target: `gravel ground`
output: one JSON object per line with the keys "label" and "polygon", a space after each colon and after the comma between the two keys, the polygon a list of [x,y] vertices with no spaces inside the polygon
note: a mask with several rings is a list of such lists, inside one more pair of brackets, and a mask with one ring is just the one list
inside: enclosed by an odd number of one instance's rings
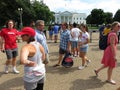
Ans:
{"label": "gravel ground", "polygon": [[[50,62],[46,67],[46,79],[45,83],[44,90],[115,90],[120,87],[120,60],[119,62],[120,56],[120,45],[118,45],[118,51],[117,58],[118,56],[117,66],[114,70],[113,74],[113,78],[117,83],[117,85],[112,85],[105,82],[105,81],[107,77],[107,69],[102,70],[99,74],[99,77],[96,77],[94,71],[94,69],[99,67],[101,66],[100,62],[102,57],[103,51],[99,50],[98,45],[98,36],[99,34],[97,32],[92,34],[92,42],[88,45],[90,45],[89,51],[87,55],[91,62],[89,65],[89,66],[82,70],[78,70],[78,66],[81,65],[81,59],[78,57],[74,58],[74,63],[73,67],[69,68],[65,68],[61,66],[56,68],[53,67],[53,65],[57,63],[58,59],[58,52],[59,40],[58,43],[54,43],[53,41],[48,40],[48,43],[50,52],[49,56],[50,60]],[[20,65],[19,62],[19,55],[18,58],[17,65],[17,69],[20,70],[20,74],[13,74],[11,71],[9,74],[5,74],[3,73],[4,65],[6,58],[6,54],[1,52],[0,55],[0,62],[1,60],[0,67],[0,90],[24,90],[23,86],[23,82],[22,78],[23,74],[23,65]],[[24,42],[20,42],[19,44],[18,42],[19,50],[25,44]]]}

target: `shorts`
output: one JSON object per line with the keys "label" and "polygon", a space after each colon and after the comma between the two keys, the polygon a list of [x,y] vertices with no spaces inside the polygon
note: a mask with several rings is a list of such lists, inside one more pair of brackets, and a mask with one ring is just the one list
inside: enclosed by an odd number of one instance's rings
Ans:
{"label": "shorts", "polygon": [[72,41],[71,44],[72,49],[73,48],[77,48],[78,46],[78,41]]}
{"label": "shorts", "polygon": [[80,48],[80,52],[87,52],[89,47],[88,44],[87,46],[81,47]]}
{"label": "shorts", "polygon": [[61,48],[59,50],[59,54],[63,54],[67,53],[67,51]]}
{"label": "shorts", "polygon": [[36,88],[37,86],[37,84],[44,83],[44,78],[42,79],[37,82],[32,83],[24,81],[24,86],[25,90],[32,90]]}
{"label": "shorts", "polygon": [[14,48],[16,49],[7,49],[5,50],[7,58],[7,59],[11,59],[17,57],[18,55],[18,48]]}

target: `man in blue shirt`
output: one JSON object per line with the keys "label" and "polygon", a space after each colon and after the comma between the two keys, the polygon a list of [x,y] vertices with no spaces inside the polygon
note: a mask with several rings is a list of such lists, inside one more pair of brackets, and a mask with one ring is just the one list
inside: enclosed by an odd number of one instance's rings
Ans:
{"label": "man in blue shirt", "polygon": [[54,42],[57,43],[58,35],[59,31],[59,27],[56,23],[53,28],[54,36]]}
{"label": "man in blue shirt", "polygon": [[60,39],[59,52],[59,56],[58,63],[53,66],[54,67],[60,66],[60,64],[63,58],[63,55],[67,53],[68,52],[70,52],[70,31],[66,28],[68,28],[68,24],[65,22],[63,22],[61,26],[63,31],[62,33],[61,31]]}
{"label": "man in blue shirt", "polygon": [[46,57],[44,62],[46,65],[49,61],[49,57],[48,53],[49,53],[48,47],[46,39],[46,37],[43,31],[44,31],[44,21],[42,20],[37,20],[36,23],[36,28],[35,32],[36,32],[35,38],[37,42],[39,42],[44,48],[45,52],[46,56],[45,54]]}

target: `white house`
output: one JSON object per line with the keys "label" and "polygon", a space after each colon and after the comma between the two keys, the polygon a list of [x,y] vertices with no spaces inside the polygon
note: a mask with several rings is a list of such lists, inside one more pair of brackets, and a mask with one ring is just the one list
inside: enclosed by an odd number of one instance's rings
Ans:
{"label": "white house", "polygon": [[73,24],[74,22],[78,24],[84,23],[85,25],[86,23],[86,14],[84,13],[77,13],[66,11],[62,12],[55,13],[55,23],[60,24],[63,22],[67,22],[69,24]]}

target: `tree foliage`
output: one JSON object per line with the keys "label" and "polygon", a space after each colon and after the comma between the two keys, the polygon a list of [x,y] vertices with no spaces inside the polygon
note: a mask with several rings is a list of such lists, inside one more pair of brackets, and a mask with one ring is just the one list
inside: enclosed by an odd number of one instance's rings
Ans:
{"label": "tree foliage", "polygon": [[103,23],[104,19],[104,13],[102,9],[93,9],[91,12],[91,20],[92,20],[91,24],[98,24],[98,25]]}
{"label": "tree foliage", "polygon": [[31,0],[1,0],[0,5],[0,26],[3,26],[8,19],[12,19],[19,23],[20,23],[20,14],[18,10],[18,8],[22,8],[23,9],[22,12],[22,18],[24,26],[27,25],[29,25],[30,21],[35,21],[39,19],[40,19],[44,20],[48,25],[49,23],[50,22],[54,20],[53,12],[51,12],[47,6],[42,2],[39,2],[35,0],[32,4],[30,1]]}
{"label": "tree foliage", "polygon": [[[105,23],[103,24],[108,24],[113,22],[114,21],[113,18],[113,14],[110,12],[105,12],[101,9],[93,9],[91,12],[91,14],[87,16],[86,20],[87,24],[95,24],[99,25]],[[118,11],[119,14],[116,16],[117,18],[116,20],[118,21],[118,17],[120,17],[120,11],[119,13]],[[120,21],[120,18],[119,19]],[[117,13],[116,13],[116,14],[117,14]]]}
{"label": "tree foliage", "polygon": [[113,20],[115,21],[119,21],[120,23],[120,10],[119,8],[114,16]]}

